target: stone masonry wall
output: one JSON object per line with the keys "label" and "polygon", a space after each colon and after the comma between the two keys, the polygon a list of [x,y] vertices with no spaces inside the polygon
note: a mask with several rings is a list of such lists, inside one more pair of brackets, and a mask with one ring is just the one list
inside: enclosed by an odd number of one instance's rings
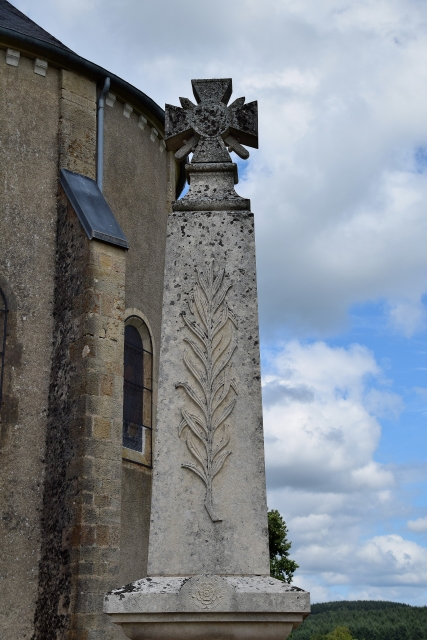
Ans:
{"label": "stone masonry wall", "polygon": [[110,245],[87,239],[75,214],[65,197],[61,193],[59,211],[54,345],[54,364],[51,377],[43,526],[43,548],[39,599],[34,640],[103,640],[119,637],[119,633],[101,612],[103,594],[118,582],[121,481],[121,449],[123,370],[123,334],[125,250]]}
{"label": "stone masonry wall", "polygon": [[96,145],[96,84],[83,76],[67,70],[60,70],[60,109],[59,132],[59,157],[60,167],[85,175],[96,180],[96,167],[95,163]]}
{"label": "stone masonry wall", "polygon": [[[126,308],[139,310],[147,320],[152,333],[154,353],[154,404],[156,400],[156,384],[158,376],[158,361],[160,342],[167,215],[170,208],[168,184],[172,182],[175,190],[174,156],[165,150],[159,126],[150,120],[150,114],[145,114],[148,123],[141,129],[139,116],[134,112],[129,115],[118,98],[112,107],[106,104],[105,118],[104,194],[116,217],[129,240],[129,249],[126,262]],[[122,471],[122,515],[120,571],[117,586],[131,582],[146,575],[147,564],[151,498],[151,470],[124,460]],[[155,124],[158,135],[154,135],[152,130]]]}
{"label": "stone masonry wall", "polygon": [[59,71],[49,67],[46,77],[34,73],[34,61],[22,56],[18,67],[6,65],[5,50],[0,50],[0,285],[6,294],[10,307],[6,353],[3,402],[0,427],[0,638],[10,640],[29,640],[32,633],[37,588],[41,532],[40,517],[42,503],[46,421],[50,375],[55,259],[57,171],[58,164],[57,145],[59,110]]}
{"label": "stone masonry wall", "polygon": [[34,73],[34,61],[22,54],[17,68],[5,63],[5,51],[0,49],[0,183],[3,187],[0,215],[0,283],[10,304],[3,405],[0,426],[0,638],[11,640],[107,640],[124,636],[102,613],[102,595],[110,589],[143,575],[146,569],[152,471],[122,460],[123,327],[125,306],[140,309],[146,316],[153,334],[157,377],[167,213],[173,188],[175,163],[161,145],[161,134],[152,141],[150,123],[142,131],[135,113],[125,119],[117,101],[114,109],[106,107],[105,138],[105,196],[131,242],[129,252],[88,238],[62,192],[58,200],[58,170],[64,167],[95,179],[96,129],[96,83],[74,72],[48,67],[46,77]]}

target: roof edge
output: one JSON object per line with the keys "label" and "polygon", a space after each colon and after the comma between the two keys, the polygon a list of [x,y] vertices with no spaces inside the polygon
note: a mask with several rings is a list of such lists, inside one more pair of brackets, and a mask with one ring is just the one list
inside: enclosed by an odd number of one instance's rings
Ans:
{"label": "roof edge", "polygon": [[164,110],[147,95],[122,79],[103,68],[68,50],[34,37],[9,29],[0,26],[0,42],[20,46],[22,51],[34,54],[43,54],[47,60],[67,69],[82,72],[93,80],[100,83],[107,75],[111,81],[111,91],[124,99],[128,98],[141,104],[164,126],[165,118]]}
{"label": "roof edge", "polygon": [[[165,111],[147,95],[119,77],[103,68],[89,61],[73,52],[37,38],[32,37],[14,30],[0,26],[0,43],[17,47],[24,53],[43,55],[47,60],[63,68],[82,73],[102,85],[107,75],[110,79],[110,90],[126,102],[137,103],[143,106],[164,128],[165,120]],[[177,200],[184,187],[186,181],[185,160],[180,163],[178,180],[176,187]]]}

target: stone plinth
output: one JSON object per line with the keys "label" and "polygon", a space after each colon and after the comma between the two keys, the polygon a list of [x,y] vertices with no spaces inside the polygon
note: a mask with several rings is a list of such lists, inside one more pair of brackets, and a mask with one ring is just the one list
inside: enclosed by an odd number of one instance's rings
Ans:
{"label": "stone plinth", "polygon": [[196,576],[169,578],[147,578],[117,590],[106,596],[106,606],[115,623],[120,625],[127,637],[133,640],[163,640],[171,638],[178,640],[235,639],[248,639],[282,640],[295,628],[299,626],[309,612],[309,593],[271,578],[247,577]]}
{"label": "stone plinth", "polygon": [[176,640],[228,639],[283,640],[309,613],[309,593],[270,578],[260,375],[254,224],[249,202],[234,191],[238,168],[231,161],[227,147],[246,158],[249,154],[239,142],[257,147],[256,102],[245,106],[243,98],[226,107],[231,91],[231,80],[192,81],[198,106],[181,98],[182,109],[166,106],[166,137],[169,149],[177,149],[178,158],[193,150],[192,163],[186,166],[190,187],[188,194],[174,205],[168,220],[157,420],[153,466],[153,486],[148,567],[148,577],[106,595],[104,611],[134,640],[170,638]]}

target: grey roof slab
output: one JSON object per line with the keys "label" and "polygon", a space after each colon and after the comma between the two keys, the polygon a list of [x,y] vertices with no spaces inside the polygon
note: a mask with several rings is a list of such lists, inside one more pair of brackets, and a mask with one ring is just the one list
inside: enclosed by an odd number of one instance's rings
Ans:
{"label": "grey roof slab", "polygon": [[103,195],[99,189],[95,181],[88,177],[65,169],[61,169],[60,176],[60,182],[89,239],[97,239],[111,244],[120,246],[127,249],[129,245],[127,239]]}

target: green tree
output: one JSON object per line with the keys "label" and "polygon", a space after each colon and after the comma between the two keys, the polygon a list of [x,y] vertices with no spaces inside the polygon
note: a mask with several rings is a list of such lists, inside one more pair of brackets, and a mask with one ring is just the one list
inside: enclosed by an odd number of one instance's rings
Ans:
{"label": "green tree", "polygon": [[349,629],[344,626],[338,626],[331,632],[325,635],[315,634],[310,637],[310,640],[354,640]]}
{"label": "green tree", "polygon": [[289,550],[293,542],[288,542],[287,538],[288,530],[286,524],[278,510],[269,510],[268,515],[269,547],[270,557],[270,572],[272,577],[288,583],[292,582],[294,572],[299,566],[297,563],[289,558]]}
{"label": "green tree", "polygon": [[353,636],[352,636],[350,631],[347,627],[343,626],[338,626],[331,632],[326,636],[327,640],[353,640]]}

